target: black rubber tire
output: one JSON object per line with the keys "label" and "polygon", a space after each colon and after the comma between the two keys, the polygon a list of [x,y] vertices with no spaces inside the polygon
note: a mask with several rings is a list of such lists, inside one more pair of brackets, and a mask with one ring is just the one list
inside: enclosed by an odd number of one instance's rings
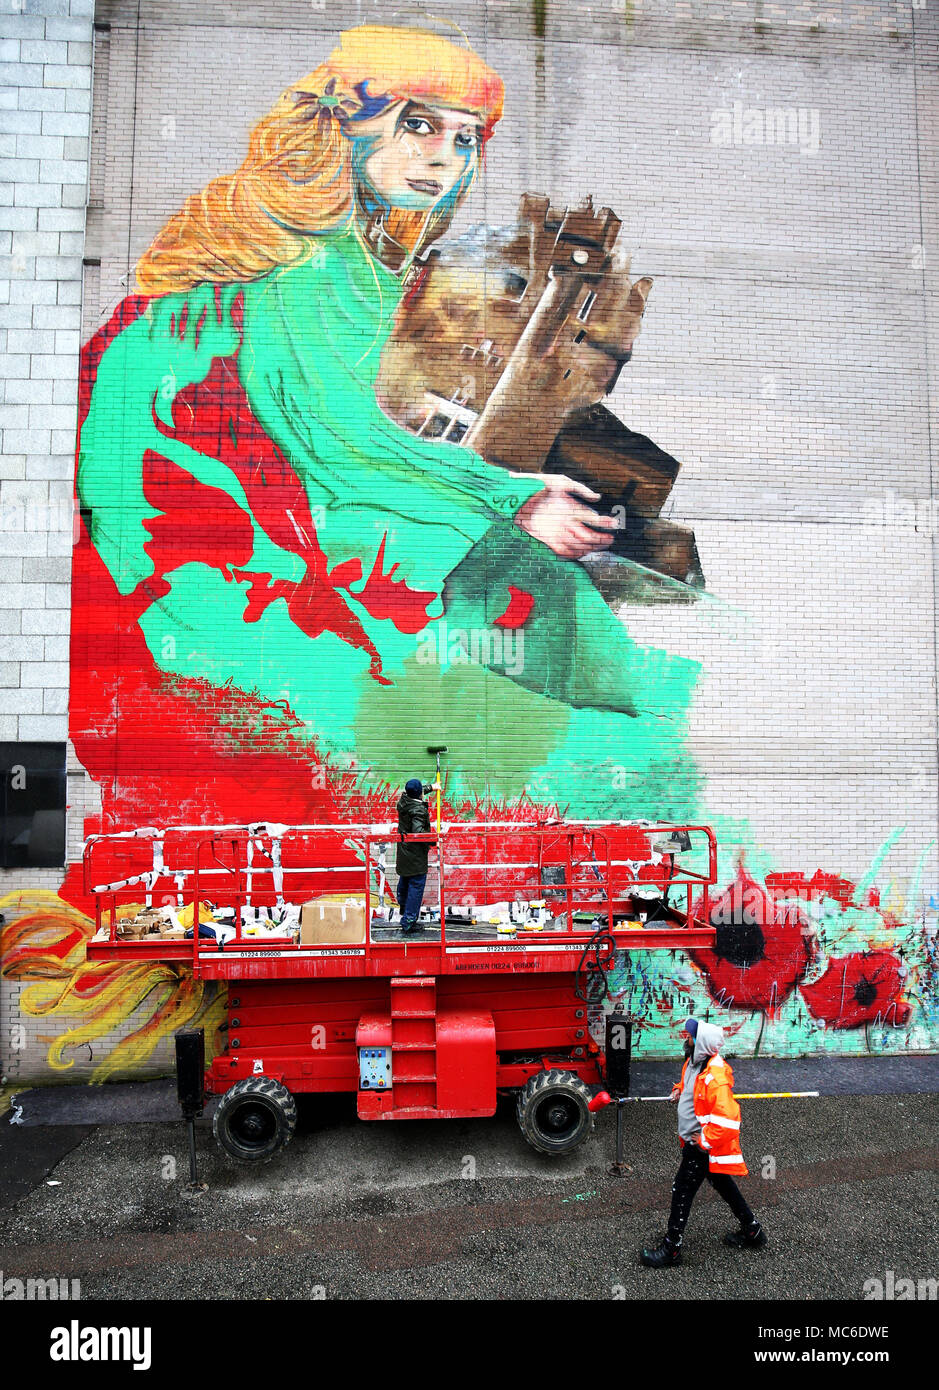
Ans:
{"label": "black rubber tire", "polygon": [[252,1076],[236,1083],[223,1097],[216,1110],[213,1120],[213,1133],[220,1146],[234,1158],[248,1162],[267,1162],[284,1147],[293,1135],[297,1121],[297,1109],[294,1097],[283,1085],[269,1077]]}
{"label": "black rubber tire", "polygon": [[518,1094],[516,1112],[519,1126],[528,1143],[539,1152],[551,1156],[560,1156],[571,1152],[587,1139],[594,1127],[594,1114],[587,1109],[592,1093],[577,1073],[559,1070],[540,1071],[531,1077]]}

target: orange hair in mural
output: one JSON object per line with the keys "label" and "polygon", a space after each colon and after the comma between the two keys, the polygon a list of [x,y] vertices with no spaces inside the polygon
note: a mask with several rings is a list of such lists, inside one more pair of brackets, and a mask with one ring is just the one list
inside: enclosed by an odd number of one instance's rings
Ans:
{"label": "orange hair in mural", "polygon": [[[397,100],[424,101],[471,112],[483,121],[483,145],[502,114],[504,88],[501,78],[472,51],[424,30],[368,24],[343,33],[339,46],[322,65],[287,89],[270,112],[252,129],[247,157],[237,172],[214,180],[169,221],[136,266],[138,284],[145,294],[187,290],[204,281],[226,282],[251,279],[302,258],[308,248],[307,236],[348,226],[355,208],[352,148],[356,120],[366,120]],[[389,233],[410,249],[424,231],[429,239],[443,232],[454,211],[450,205],[430,213],[395,210],[386,222]]]}

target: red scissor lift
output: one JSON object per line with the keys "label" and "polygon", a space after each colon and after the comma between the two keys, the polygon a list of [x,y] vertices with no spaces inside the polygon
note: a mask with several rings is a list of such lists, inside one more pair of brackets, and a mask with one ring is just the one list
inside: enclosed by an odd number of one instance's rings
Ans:
{"label": "red scissor lift", "polygon": [[[205,1070],[206,1090],[222,1096],[214,1121],[215,1134],[226,1151],[245,1160],[267,1159],[288,1141],[296,1124],[296,1092],[354,1092],[362,1120],[492,1116],[499,1093],[516,1092],[519,1124],[529,1143],[545,1154],[567,1153],[587,1136],[594,1120],[587,1104],[607,1074],[604,1051],[591,1035],[587,1007],[606,996],[606,973],[617,951],[701,948],[714,945],[715,933],[702,914],[707,891],[716,881],[716,841],[707,826],[647,826],[626,822],[452,823],[433,834],[406,839],[434,844],[425,902],[438,917],[420,936],[404,938],[386,919],[386,870],[400,836],[391,825],[169,827],[93,837],[84,848],[85,891],[95,899],[98,932],[87,948],[89,959],[168,961],[191,968],[197,977],[228,982],[227,1046]],[[303,943],[286,934],[252,937],[243,923],[244,909],[263,909],[275,918],[286,906],[329,895],[365,900],[365,940],[349,944]],[[118,907],[140,901],[191,906],[197,923],[200,902],[231,908],[234,934],[223,946],[194,932],[191,939],[123,939],[118,934]],[[516,903],[519,917],[539,901],[543,929],[503,933],[471,905]],[[678,863],[677,855],[693,857],[695,871]]]}

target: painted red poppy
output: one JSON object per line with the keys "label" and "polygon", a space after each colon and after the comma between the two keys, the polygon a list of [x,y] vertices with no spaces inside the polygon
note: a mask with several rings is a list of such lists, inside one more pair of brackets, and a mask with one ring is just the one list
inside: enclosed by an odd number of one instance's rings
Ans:
{"label": "painted red poppy", "polygon": [[899,998],[903,982],[903,966],[892,951],[876,950],[832,959],[820,979],[811,985],[802,985],[800,991],[811,1016],[833,1029],[851,1029],[865,1024],[878,1022],[898,1027],[905,1025],[911,1014],[911,1006]]}
{"label": "painted red poppy", "polygon": [[795,902],[779,902],[749,876],[741,864],[736,880],[719,898],[708,898],[705,910],[707,918],[716,929],[715,948],[690,952],[692,958],[704,973],[709,994],[721,1007],[763,1011],[773,1019],[804,975],[815,957],[815,939],[807,932],[807,920]]}

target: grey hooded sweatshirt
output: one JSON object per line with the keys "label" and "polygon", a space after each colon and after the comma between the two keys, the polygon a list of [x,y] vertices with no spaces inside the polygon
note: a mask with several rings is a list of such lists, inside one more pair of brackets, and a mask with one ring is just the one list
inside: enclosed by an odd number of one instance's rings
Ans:
{"label": "grey hooded sweatshirt", "polygon": [[694,1113],[693,1094],[695,1081],[710,1058],[718,1054],[724,1039],[723,1030],[718,1026],[699,1020],[693,1055],[687,1066],[684,1084],[678,1104],[678,1136],[687,1142],[697,1140],[701,1133],[701,1128]]}

